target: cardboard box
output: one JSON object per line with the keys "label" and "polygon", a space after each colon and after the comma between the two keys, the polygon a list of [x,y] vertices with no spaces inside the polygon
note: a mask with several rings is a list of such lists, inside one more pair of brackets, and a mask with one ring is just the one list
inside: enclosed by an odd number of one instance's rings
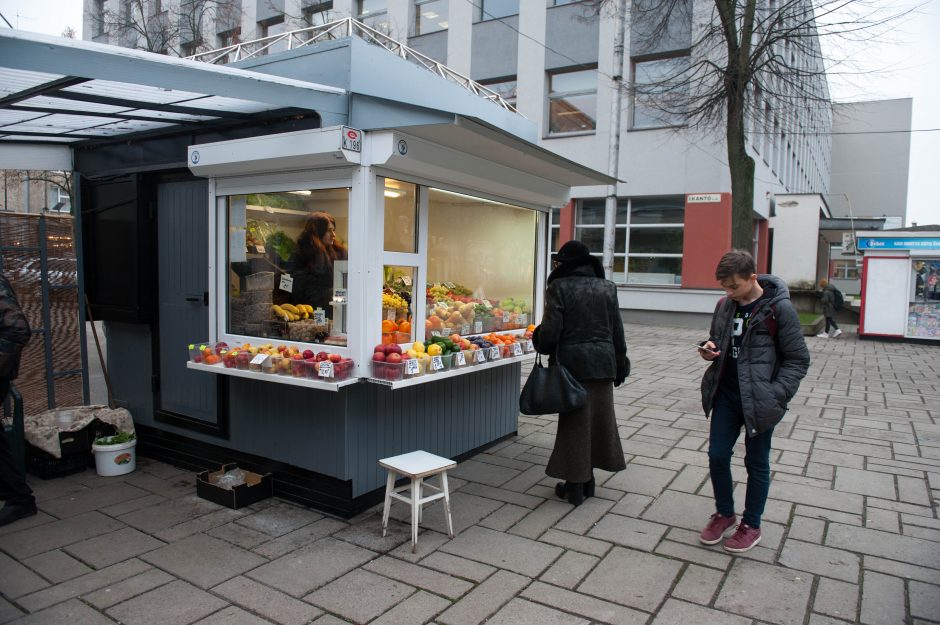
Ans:
{"label": "cardboard box", "polygon": [[197,474],[197,496],[232,509],[238,509],[260,501],[273,495],[273,479],[270,473],[261,475],[242,469],[245,474],[245,483],[234,487],[230,491],[213,484],[212,480],[228,471],[238,468],[236,464],[230,463],[222,466],[220,470],[214,471],[204,471]]}

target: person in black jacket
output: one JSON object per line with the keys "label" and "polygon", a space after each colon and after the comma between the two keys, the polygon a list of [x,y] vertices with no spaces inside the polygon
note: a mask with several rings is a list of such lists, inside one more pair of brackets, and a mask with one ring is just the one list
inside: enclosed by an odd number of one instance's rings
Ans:
{"label": "person in black jacket", "polygon": [[[11,285],[6,276],[0,273],[0,406],[6,399],[12,382],[18,375],[21,353],[31,336],[29,324],[21,309]],[[23,472],[15,461],[5,433],[0,426],[0,498],[6,503],[0,511],[0,526],[6,525],[24,517],[35,515],[37,511],[34,497]]]}
{"label": "person in black jacket", "polygon": [[546,475],[566,480],[556,486],[556,494],[576,506],[595,493],[594,467],[611,472],[625,469],[625,462],[613,406],[613,386],[622,384],[629,373],[629,361],[615,285],[606,279],[600,262],[581,241],[568,241],[552,256],[553,270],[548,278],[543,319],[532,335],[536,350],[563,364],[588,392],[586,405],[574,411],[559,414],[555,445],[546,468]]}
{"label": "person in black jacket", "polygon": [[702,380],[702,401],[706,417],[711,416],[708,456],[710,475],[717,509],[701,533],[700,541],[708,545],[719,543],[736,522],[731,467],[733,448],[743,427],[745,431],[745,465],[748,477],[743,518],[732,536],[723,545],[728,552],[745,552],[756,546],[761,538],[760,524],[770,485],[770,450],[773,429],[786,413],[788,403],[796,393],[810,361],[797,314],[792,305],[786,284],[774,275],[756,275],[754,260],[748,252],[735,250],[724,254],[717,267],[716,277],[727,296],[718,302],[712,320],[709,338],[699,348],[700,356],[711,363]]}
{"label": "person in black jacket", "polygon": [[314,212],[307,217],[304,228],[297,240],[297,249],[288,264],[293,268],[293,284],[291,298],[293,304],[308,304],[316,308],[322,308],[329,319],[333,317],[332,303],[334,283],[334,261],[348,258],[347,249],[336,240],[336,223],[332,216],[324,212]]}

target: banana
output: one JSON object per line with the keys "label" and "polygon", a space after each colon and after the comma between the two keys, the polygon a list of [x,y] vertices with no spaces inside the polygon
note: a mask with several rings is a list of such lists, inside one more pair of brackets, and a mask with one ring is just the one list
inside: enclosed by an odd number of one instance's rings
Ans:
{"label": "banana", "polygon": [[285,303],[280,305],[282,309],[294,315],[298,315],[301,311],[293,305]]}
{"label": "banana", "polygon": [[271,309],[275,316],[280,319],[284,321],[291,321],[291,315],[279,305],[272,305]]}
{"label": "banana", "polygon": [[302,306],[305,312],[309,314],[313,314],[314,312],[312,305],[307,304],[303,304],[299,306]]}

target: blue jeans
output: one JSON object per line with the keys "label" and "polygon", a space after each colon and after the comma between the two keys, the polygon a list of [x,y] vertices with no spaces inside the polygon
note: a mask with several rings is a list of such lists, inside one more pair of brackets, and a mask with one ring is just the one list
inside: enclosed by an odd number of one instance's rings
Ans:
{"label": "blue jeans", "polygon": [[[729,517],[735,513],[731,467],[733,448],[745,424],[740,399],[728,397],[719,390],[716,395],[711,418],[708,455],[710,475],[715,499],[717,512]],[[745,438],[745,464],[748,476],[746,490],[745,507],[742,519],[748,526],[759,527],[770,486],[770,456],[772,428],[757,436]]]}

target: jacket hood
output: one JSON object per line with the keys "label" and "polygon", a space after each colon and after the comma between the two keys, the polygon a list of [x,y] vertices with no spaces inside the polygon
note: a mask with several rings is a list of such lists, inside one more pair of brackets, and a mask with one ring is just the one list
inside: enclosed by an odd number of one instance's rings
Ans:
{"label": "jacket hood", "polygon": [[773,290],[770,300],[770,304],[775,304],[781,300],[790,299],[790,295],[789,290],[785,282],[776,276],[769,274],[759,274],[758,278],[758,282],[764,290]]}

